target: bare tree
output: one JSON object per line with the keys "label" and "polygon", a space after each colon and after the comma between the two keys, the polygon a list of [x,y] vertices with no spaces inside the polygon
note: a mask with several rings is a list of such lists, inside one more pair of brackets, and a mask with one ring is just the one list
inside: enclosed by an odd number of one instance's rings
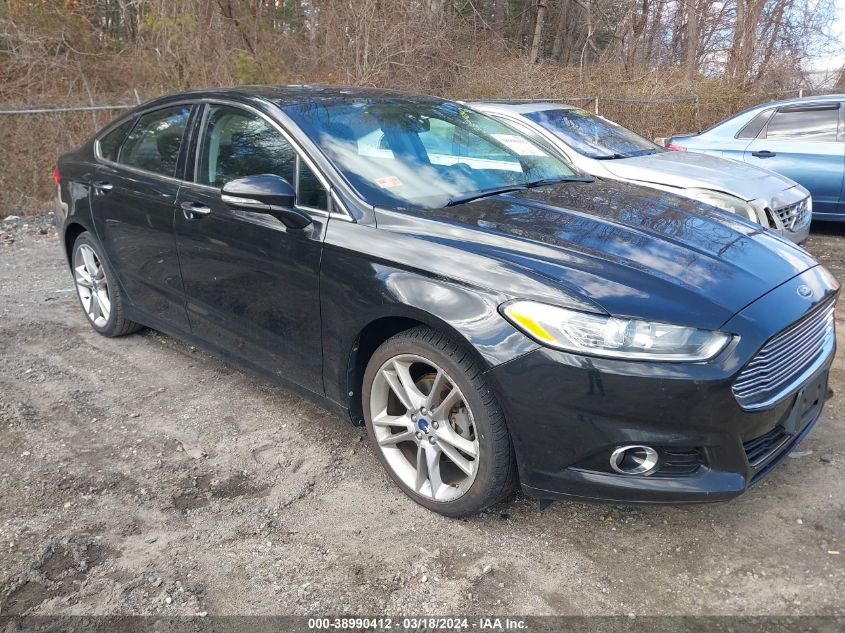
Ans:
{"label": "bare tree", "polygon": [[537,8],[535,25],[530,54],[530,59],[531,63],[538,63],[542,51],[543,39],[543,33],[547,10],[546,0],[537,0]]}

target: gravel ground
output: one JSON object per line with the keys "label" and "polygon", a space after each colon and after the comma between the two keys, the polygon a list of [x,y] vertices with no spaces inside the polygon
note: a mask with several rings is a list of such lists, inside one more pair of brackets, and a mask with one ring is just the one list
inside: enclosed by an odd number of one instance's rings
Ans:
{"label": "gravel ground", "polygon": [[[383,473],[363,433],[313,404],[170,337],[149,330],[123,339],[100,338],[87,324],[75,298],[49,215],[0,221],[0,614],[17,614],[359,614],[794,614],[845,615],[845,492],[841,475],[845,462],[845,401],[843,362],[837,359],[831,375],[834,395],[818,425],[792,456],[751,492],[730,503],[688,507],[629,507],[558,502],[542,512],[534,501],[518,496],[475,518],[449,521],[408,501]],[[816,226],[808,247],[841,279],[845,279],[845,227]]]}

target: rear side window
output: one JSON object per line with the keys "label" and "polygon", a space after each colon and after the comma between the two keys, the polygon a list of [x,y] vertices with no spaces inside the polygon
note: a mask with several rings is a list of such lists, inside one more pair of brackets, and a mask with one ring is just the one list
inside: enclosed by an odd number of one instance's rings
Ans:
{"label": "rear side window", "polygon": [[763,129],[774,111],[774,108],[762,111],[747,124],[742,129],[736,136],[737,139],[755,139]]}
{"label": "rear side window", "polygon": [[181,105],[161,109],[142,115],[127,137],[118,154],[118,163],[170,177],[175,176],[180,147],[190,114],[190,105]]}
{"label": "rear side window", "polygon": [[99,151],[102,158],[113,162],[117,161],[119,149],[127,133],[134,122],[134,117],[121,124],[116,127],[99,139]]}
{"label": "rear side window", "polygon": [[839,119],[839,112],[838,108],[823,108],[799,110],[778,110],[771,118],[766,129],[766,138],[772,140],[793,140],[809,142],[836,142]]}

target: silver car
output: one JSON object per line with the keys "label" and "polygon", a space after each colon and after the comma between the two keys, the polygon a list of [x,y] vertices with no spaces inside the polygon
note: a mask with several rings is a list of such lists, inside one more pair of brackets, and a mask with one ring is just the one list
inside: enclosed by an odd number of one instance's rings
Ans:
{"label": "silver car", "polygon": [[807,189],[786,177],[764,169],[736,161],[698,153],[669,151],[609,120],[579,108],[552,102],[489,102],[471,102],[473,107],[535,137],[541,137],[580,170],[597,177],[631,182],[677,193],[743,216],[772,229],[799,245],[807,239],[812,215],[812,199]]}

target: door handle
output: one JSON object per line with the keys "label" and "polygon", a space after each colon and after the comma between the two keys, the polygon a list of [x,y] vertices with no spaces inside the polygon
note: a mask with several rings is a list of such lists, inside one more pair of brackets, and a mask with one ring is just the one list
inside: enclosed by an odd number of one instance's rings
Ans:
{"label": "door handle", "polygon": [[113,185],[106,181],[98,181],[93,183],[92,182],[92,187],[99,192],[104,193],[111,191],[113,189]]}
{"label": "door handle", "polygon": [[752,152],[752,156],[759,158],[770,158],[776,156],[777,153],[766,150],[756,151]]}
{"label": "door handle", "polygon": [[211,213],[210,207],[200,204],[202,203],[186,201],[180,205],[186,219],[190,220],[205,216]]}

